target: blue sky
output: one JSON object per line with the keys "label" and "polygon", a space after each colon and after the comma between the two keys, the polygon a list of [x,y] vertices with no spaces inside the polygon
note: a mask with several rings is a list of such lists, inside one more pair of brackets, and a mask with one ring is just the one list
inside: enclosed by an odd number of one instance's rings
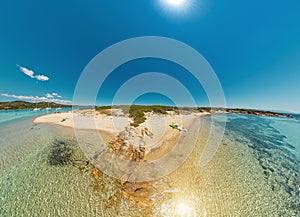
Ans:
{"label": "blue sky", "polygon": [[[47,98],[65,101],[72,100],[74,89],[82,71],[91,59],[105,48],[120,41],[134,37],[143,36],[160,36],[169,37],[183,42],[194,48],[206,58],[217,74],[224,91],[228,107],[238,107],[264,109],[284,110],[300,112],[300,59],[300,0],[291,0],[286,2],[278,1],[246,1],[230,0],[226,1],[190,0],[190,7],[176,9],[164,2],[167,0],[149,0],[113,1],[91,0],[85,2],[81,0],[59,1],[15,0],[0,2],[0,79],[0,101],[14,100],[18,96],[30,97]],[[137,60],[124,65],[115,70],[100,89],[98,103],[108,103],[118,87],[132,76],[149,71],[159,71],[174,76],[186,85],[195,98],[199,106],[207,106],[208,102],[203,90],[184,69],[166,62],[157,60]],[[155,104],[165,102],[170,104],[169,98],[155,94],[147,94],[136,100],[140,103]],[[33,75],[24,73],[17,65],[33,71]],[[43,75],[50,79],[36,79]]]}

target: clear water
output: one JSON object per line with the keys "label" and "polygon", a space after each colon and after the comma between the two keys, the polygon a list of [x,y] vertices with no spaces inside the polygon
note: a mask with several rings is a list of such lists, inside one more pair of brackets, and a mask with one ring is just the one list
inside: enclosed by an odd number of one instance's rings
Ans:
{"label": "clear water", "polygon": [[223,141],[214,157],[209,164],[204,167],[199,167],[199,160],[209,133],[211,118],[221,120],[219,115],[201,118],[200,134],[194,150],[186,162],[174,172],[160,180],[150,183],[152,190],[151,197],[152,205],[147,207],[131,202],[123,196],[119,181],[101,174],[97,181],[92,175],[93,167],[87,163],[86,159],[77,145],[73,130],[51,125],[36,125],[31,122],[36,115],[25,110],[22,118],[8,118],[9,114],[0,114],[2,122],[0,129],[0,216],[186,216],[300,216],[299,194],[300,190],[299,161],[300,122],[290,119],[274,118],[239,115],[228,115],[225,135]]}
{"label": "clear water", "polygon": [[281,215],[291,216],[298,216],[300,209],[300,120],[292,119],[270,117],[246,116],[242,115],[230,115],[228,120],[225,138],[230,138],[231,141],[235,141],[248,147],[255,161],[259,163],[260,169],[264,174],[264,178],[272,192],[274,192],[284,211]]}
{"label": "clear water", "polygon": [[56,112],[62,112],[67,111],[72,109],[70,108],[58,108],[60,109],[54,108],[50,108],[52,109],[41,109],[36,111],[32,110],[0,110],[0,127],[8,123],[6,122],[11,122],[11,123],[26,119],[27,118],[31,117],[35,117],[40,116],[44,114]]}

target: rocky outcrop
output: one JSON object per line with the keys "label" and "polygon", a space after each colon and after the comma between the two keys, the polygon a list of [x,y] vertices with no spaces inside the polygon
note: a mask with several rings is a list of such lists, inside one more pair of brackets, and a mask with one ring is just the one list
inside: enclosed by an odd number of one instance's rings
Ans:
{"label": "rocky outcrop", "polygon": [[[153,191],[152,182],[137,182],[145,176],[150,176],[149,171],[139,171],[139,173],[134,173],[135,169],[133,165],[128,164],[116,165],[116,163],[110,163],[115,161],[113,159],[114,155],[116,155],[121,158],[128,161],[139,162],[144,162],[146,154],[146,147],[145,137],[153,138],[153,134],[147,127],[140,129],[131,126],[127,126],[124,130],[119,133],[109,144],[109,151],[100,154],[98,153],[94,155],[94,159],[100,158],[103,159],[99,162],[97,168],[101,164],[100,168],[108,168],[113,171],[114,174],[124,174],[120,181],[122,188],[121,192],[124,198],[125,198],[131,202],[140,206],[147,207],[151,206],[152,202],[151,198]],[[95,167],[92,172],[92,176],[97,180],[101,179],[101,174],[100,170]],[[127,181],[131,179],[131,182]]]}
{"label": "rocky outcrop", "polygon": [[144,137],[147,136],[151,138],[153,137],[153,133],[147,128],[146,127],[140,130],[131,126],[127,126],[129,127],[125,127],[125,130],[119,133],[115,139],[109,143],[109,146],[110,150],[119,156],[127,160],[138,162],[140,162],[144,160],[146,150],[145,145],[146,145]]}

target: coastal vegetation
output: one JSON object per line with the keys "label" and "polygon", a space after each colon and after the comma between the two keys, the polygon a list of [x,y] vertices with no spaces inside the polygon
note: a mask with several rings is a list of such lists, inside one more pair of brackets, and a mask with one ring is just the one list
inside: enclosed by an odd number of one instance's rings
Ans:
{"label": "coastal vegetation", "polygon": [[156,105],[144,106],[146,105],[133,105],[129,106],[125,105],[121,105],[119,106],[106,106],[96,107],[96,111],[100,111],[102,113],[106,113],[107,115],[107,110],[112,109],[120,109],[122,110],[124,114],[128,114],[130,118],[134,119],[132,124],[131,122],[131,126],[137,127],[138,126],[146,120],[146,118],[145,114],[149,112],[151,112],[157,114],[168,114],[168,110],[170,112],[174,111],[178,115],[179,111],[177,107],[168,106]]}
{"label": "coastal vegetation", "polygon": [[174,112],[174,114],[187,114],[195,112],[221,113],[233,113],[250,115],[265,116],[283,117],[290,118],[296,118],[292,115],[268,111],[249,109],[229,108],[222,108],[200,107],[195,108],[193,107],[175,107],[171,106],[153,105],[145,106],[147,105],[118,105],[116,106],[101,106],[94,108],[103,114],[112,115],[112,109],[122,109],[123,113],[129,115],[129,117],[133,119],[133,123],[131,123],[131,126],[137,127],[146,120],[145,113],[151,112],[157,114],[162,114],[164,115],[169,113],[167,112]]}

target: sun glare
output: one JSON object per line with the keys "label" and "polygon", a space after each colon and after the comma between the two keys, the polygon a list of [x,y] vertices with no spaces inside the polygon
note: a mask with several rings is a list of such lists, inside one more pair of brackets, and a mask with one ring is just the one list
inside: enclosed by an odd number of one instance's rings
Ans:
{"label": "sun glare", "polygon": [[159,0],[160,4],[161,5],[162,5],[165,10],[167,10],[175,12],[181,14],[185,14],[189,12],[191,8],[192,4],[194,4],[194,1],[197,1],[195,0]]}
{"label": "sun glare", "polygon": [[186,0],[166,0],[167,3],[174,6],[180,6],[184,4],[185,2],[186,4]]}
{"label": "sun glare", "polygon": [[184,202],[179,202],[176,207],[175,211],[175,215],[178,216],[192,217],[196,216],[195,210],[186,203]]}

